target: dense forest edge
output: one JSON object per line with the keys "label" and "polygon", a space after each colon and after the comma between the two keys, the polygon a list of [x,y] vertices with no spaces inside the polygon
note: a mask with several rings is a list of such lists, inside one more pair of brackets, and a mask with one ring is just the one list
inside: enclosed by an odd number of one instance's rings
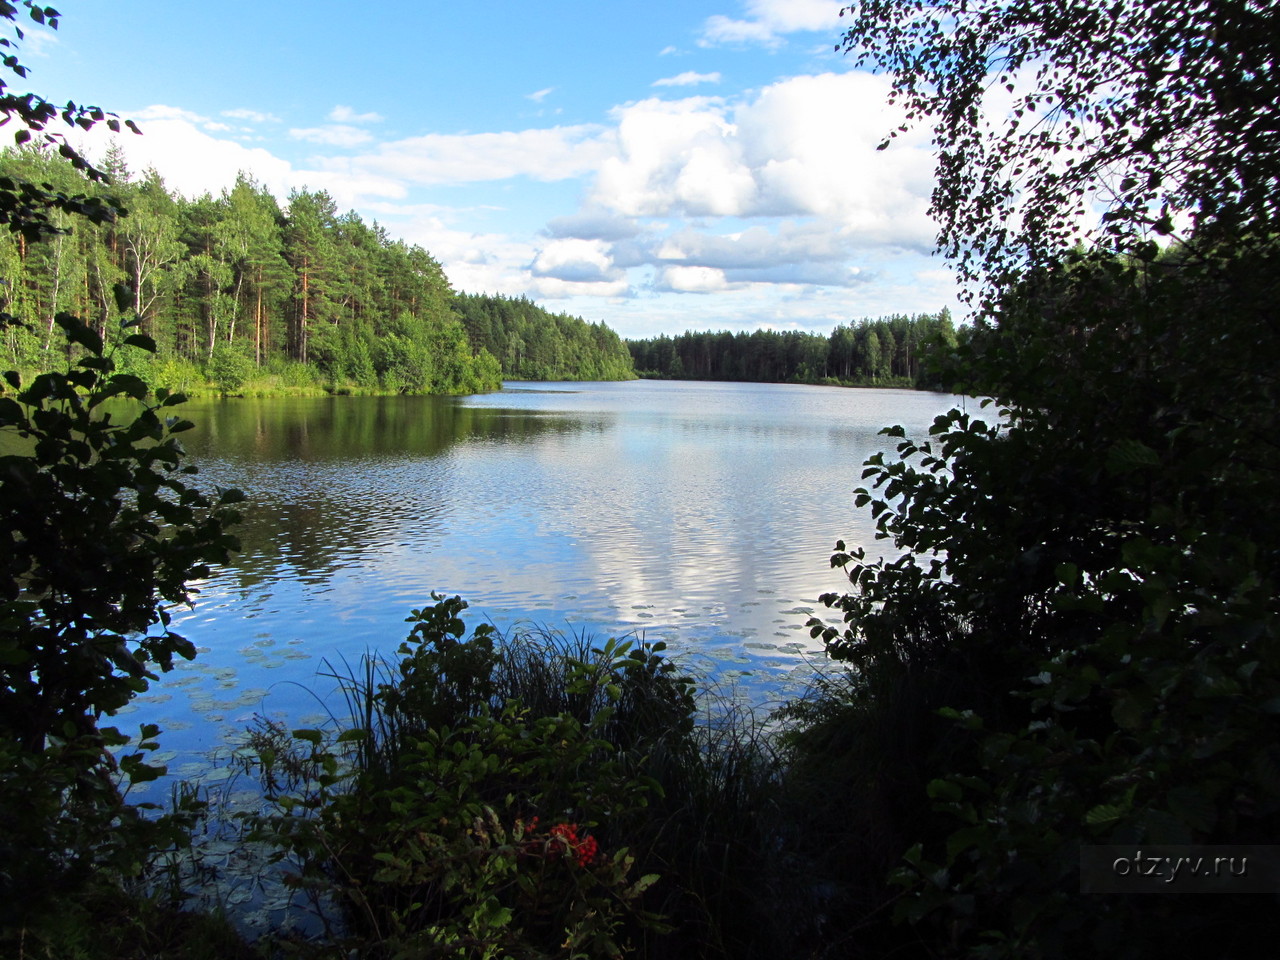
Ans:
{"label": "dense forest edge", "polygon": [[968,327],[956,329],[946,308],[936,314],[900,315],[837,325],[829,336],[801,331],[695,332],[626,341],[638,376],[647,378],[798,383],[852,386],[904,387],[932,390],[948,388],[941,378],[941,363],[970,331]]}
{"label": "dense forest edge", "polygon": [[[876,520],[878,549],[837,543],[830,562],[849,578],[808,626],[825,643],[830,671],[764,723],[685,672],[662,648],[624,639],[500,636],[487,624],[467,625],[461,598],[431,597],[389,662],[367,660],[336,680],[348,706],[321,730],[254,723],[236,762],[262,785],[253,810],[228,812],[190,784],[152,808],[129,800],[128,786],[162,777],[157,728],[122,731],[115,716],[196,648],[170,627],[169,611],[236,550],[237,490],[200,491],[184,462],[180,396],[131,372],[153,356],[177,363],[232,314],[150,310],[152,286],[119,282],[51,317],[0,319],[38,355],[36,375],[6,371],[0,429],[26,443],[0,459],[0,939],[7,956],[77,960],[304,958],[893,960],[1153,960],[1169,956],[1274,957],[1275,850],[1280,837],[1280,331],[1280,37],[1273,8],[1250,0],[1051,4],[1035,0],[866,0],[852,6],[841,46],[855,63],[890,76],[896,99],[938,146],[937,241],[966,285],[975,325],[938,364],[1002,415],[949,411],[920,438],[887,426],[888,449],[867,460],[854,501]],[[0,217],[19,246],[58,251],[68,216],[92,231],[129,223],[98,187],[109,178],[48,129],[60,112],[35,96],[3,95],[0,112],[89,178],[66,189],[0,176]],[[320,926],[310,931],[282,925],[249,942],[228,922],[218,865],[200,832],[263,864]],[[311,313],[308,279],[301,316],[272,318],[272,335],[296,364],[324,348],[326,316]],[[0,19],[56,25],[57,12],[29,1],[0,6]],[[102,110],[67,105],[69,126],[122,125]],[[1078,234],[1094,203],[1107,208],[1086,244]],[[1190,857],[1175,884],[1162,855]],[[983,97],[1010,94],[996,116]]]}
{"label": "dense forest edge", "polygon": [[109,196],[128,216],[97,223],[54,210],[49,224],[59,232],[37,239],[18,233],[0,237],[0,310],[17,320],[0,337],[0,359],[21,371],[47,369],[58,340],[55,318],[62,312],[82,318],[103,337],[110,337],[118,284],[129,289],[128,310],[139,319],[136,332],[154,339],[158,350],[146,358],[121,355],[135,376],[193,395],[209,392],[231,395],[351,393],[465,394],[497,390],[503,379],[628,379],[634,376],[626,349],[615,332],[603,324],[551,312],[522,298],[455,293],[438,262],[422,248],[392,238],[380,224],[366,224],[356,212],[341,213],[325,191],[294,190],[283,210],[272,194],[246,174],[220,195],[187,199],[169,190],[155,169],[135,177],[114,146],[100,164],[111,185],[92,182],[50,150],[27,145],[0,153],[0,177],[69,195]]}
{"label": "dense forest edge", "polygon": [[617,334],[602,322],[591,323],[563,313],[553,314],[523,297],[463,293],[455,296],[451,304],[466,329],[471,342],[500,360],[504,379],[559,381],[567,380],[596,381],[634,379],[635,375],[627,349]]}

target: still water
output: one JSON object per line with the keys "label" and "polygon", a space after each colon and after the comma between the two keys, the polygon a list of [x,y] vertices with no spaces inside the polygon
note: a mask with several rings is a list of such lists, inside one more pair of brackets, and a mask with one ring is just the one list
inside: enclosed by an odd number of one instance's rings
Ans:
{"label": "still water", "polygon": [[822,652],[803,625],[813,612],[828,613],[816,599],[847,584],[828,562],[836,539],[875,547],[870,517],[852,506],[865,458],[889,445],[878,429],[899,422],[918,435],[960,397],[907,391],[778,385],[635,381],[624,383],[511,383],[499,394],[462,398],[354,397],[193,402],[183,409],[198,426],[184,440],[205,485],[238,486],[250,496],[238,531],[244,551],[202,584],[195,609],[176,614],[174,627],[198,645],[199,658],[161,679],[121,722],[158,720],[173,774],[208,774],[208,752],[226,747],[259,712],[310,725],[326,718],[324,663],[354,665],[365,651],[395,652],[409,609],[429,604],[432,591],[466,598],[472,622],[490,621],[503,630],[529,623],[602,638],[630,634],[661,641],[721,687],[760,705],[802,686]]}

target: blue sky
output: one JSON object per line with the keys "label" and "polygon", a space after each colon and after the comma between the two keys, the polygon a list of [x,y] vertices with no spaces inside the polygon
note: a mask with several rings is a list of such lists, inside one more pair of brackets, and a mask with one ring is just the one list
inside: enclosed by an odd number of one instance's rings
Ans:
{"label": "blue sky", "polygon": [[[245,169],[286,202],[290,188],[326,189],[345,208],[432,252],[458,290],[528,296],[552,309],[604,321],[629,338],[701,329],[798,329],[828,332],[835,323],[898,312],[958,311],[952,273],[930,253],[935,228],[926,214],[933,167],[927,130],[898,140],[884,153],[874,148],[901,119],[885,104],[886,81],[859,71],[833,49],[841,35],[838,0],[685,0],[681,2],[399,2],[147,2],[140,0],[65,0],[57,33],[31,26],[22,53],[32,88],[55,102],[94,103],[138,122],[145,135],[120,137],[133,170],[155,166],[170,187],[189,195],[223,190]],[[84,144],[96,156],[105,148],[105,130]]]}

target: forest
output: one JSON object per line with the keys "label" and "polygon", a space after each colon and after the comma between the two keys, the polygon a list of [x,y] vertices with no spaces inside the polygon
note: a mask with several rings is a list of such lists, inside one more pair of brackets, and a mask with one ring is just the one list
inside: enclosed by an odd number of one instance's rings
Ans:
{"label": "forest", "polygon": [[615,380],[630,379],[635,376],[630,355],[619,336],[602,321],[593,323],[563,313],[553,314],[524,297],[461,293],[452,300],[453,308],[460,317],[472,343],[499,359],[505,380]]}
{"label": "forest", "polygon": [[55,318],[61,312],[81,317],[105,337],[117,310],[116,286],[128,288],[126,307],[139,318],[138,332],[155,339],[157,352],[133,371],[151,382],[198,393],[207,381],[224,394],[302,392],[472,393],[498,389],[502,379],[623,379],[632,376],[629,356],[615,333],[603,324],[548,312],[527,300],[454,293],[439,263],[426,251],[392,238],[380,224],[366,224],[356,212],[341,213],[325,191],[294,190],[283,209],[272,194],[245,174],[229,190],[189,200],[168,189],[155,169],[135,176],[114,148],[101,164],[111,186],[90,182],[53,152],[26,145],[0,154],[0,179],[43,184],[62,194],[107,194],[128,213],[114,221],[95,222],[52,210],[49,224],[59,232],[33,239],[20,232],[0,238],[0,310],[19,321],[2,334],[0,357],[20,369],[45,369],[57,340]]}
{"label": "forest", "polygon": [[936,314],[899,315],[838,325],[829,336],[799,331],[693,332],[627,342],[638,375],[658,378],[769,382],[834,383],[849,385],[905,386],[927,389],[942,389],[930,357],[940,357],[956,346],[958,333],[946,308]]}

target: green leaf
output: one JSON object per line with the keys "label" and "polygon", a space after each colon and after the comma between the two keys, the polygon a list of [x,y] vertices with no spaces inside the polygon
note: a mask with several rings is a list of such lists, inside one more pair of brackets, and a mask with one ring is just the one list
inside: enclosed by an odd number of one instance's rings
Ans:
{"label": "green leaf", "polygon": [[16,425],[25,422],[25,415],[21,406],[13,398],[0,397],[0,425]]}
{"label": "green leaf", "polygon": [[122,342],[126,345],[137,347],[151,353],[156,353],[158,348],[156,342],[151,336],[144,334],[133,334],[126,337]]}
{"label": "green leaf", "polygon": [[1087,824],[1093,826],[1104,826],[1118,821],[1126,815],[1127,810],[1117,805],[1101,804],[1088,811],[1085,818]]}
{"label": "green leaf", "polygon": [[141,400],[146,398],[148,391],[147,383],[136,375],[124,373],[116,373],[109,378],[103,388],[103,393],[108,396],[123,394]]}
{"label": "green leaf", "polygon": [[157,780],[167,772],[167,765],[149,765],[141,760],[141,754],[135,754],[121,758],[120,763],[121,768],[131,781],[135,783],[143,783]]}
{"label": "green leaf", "polygon": [[102,354],[104,346],[101,336],[77,318],[68,314],[62,313],[55,316],[55,321],[64,331],[69,341],[82,345],[92,353],[96,355]]}
{"label": "green leaf", "polygon": [[1154,450],[1141,442],[1133,439],[1125,439],[1114,444],[1108,452],[1107,463],[1108,472],[1114,475],[1120,475],[1140,469],[1159,466],[1161,460]]}
{"label": "green leaf", "polygon": [[129,285],[122,282],[114,284],[112,290],[116,305],[119,311],[123,313],[129,309],[135,302],[135,293]]}

